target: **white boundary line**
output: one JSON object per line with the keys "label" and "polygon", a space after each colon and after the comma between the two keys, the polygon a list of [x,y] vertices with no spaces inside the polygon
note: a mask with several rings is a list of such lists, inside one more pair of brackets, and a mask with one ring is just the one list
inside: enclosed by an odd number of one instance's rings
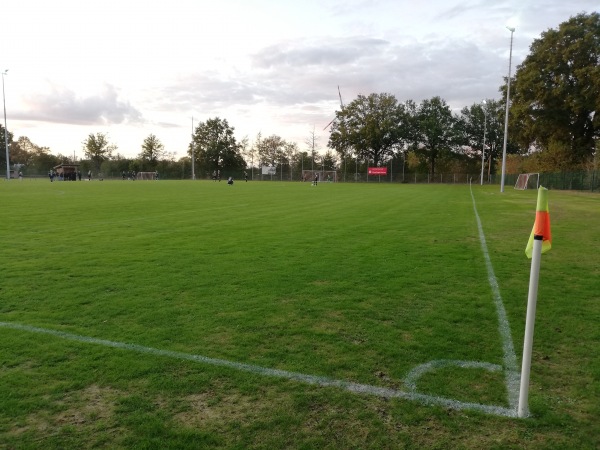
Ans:
{"label": "white boundary line", "polygon": [[476,219],[478,228],[480,242],[486,265],[488,276],[488,280],[492,291],[498,319],[498,329],[502,339],[503,353],[503,360],[505,372],[505,379],[508,395],[509,406],[516,411],[518,404],[520,385],[520,374],[518,370],[517,361],[511,334],[510,327],[507,316],[500,293],[498,283],[494,273],[493,267],[491,262],[481,221],[477,211],[475,200],[471,186],[469,185]]}
{"label": "white boundary line", "polygon": [[[476,410],[490,414],[509,417],[517,417],[517,410],[520,380],[509,324],[491,262],[481,222],[477,210],[471,186],[470,191],[482,249],[488,274],[488,281],[491,287],[498,316],[498,325],[504,353],[503,362],[505,367],[485,362],[449,360],[435,360],[418,366],[409,372],[403,381],[410,392],[388,388],[356,383],[319,376],[310,375],[207,357],[206,356],[190,354],[95,338],[54,330],[7,322],[0,322],[0,327],[9,329],[49,335],[72,341],[94,344],[152,355],[196,362],[272,377],[281,378],[313,385],[339,388],[353,393],[371,395],[386,398],[399,398],[416,401],[424,404],[442,406],[458,410]],[[463,368],[481,368],[492,372],[505,371],[505,380],[508,393],[509,407],[466,402],[418,393],[416,383],[419,378],[427,372],[449,366],[457,366]]]}
{"label": "white boundary line", "polygon": [[477,410],[485,413],[516,418],[516,412],[512,409],[499,406],[465,402],[422,394],[415,392],[406,392],[394,389],[350,382],[320,376],[308,375],[299,373],[218,359],[197,355],[173,351],[157,349],[149,347],[83,336],[70,333],[8,322],[0,322],[0,327],[10,329],[48,335],[72,341],[99,345],[163,357],[185,360],[234,369],[239,371],[279,378],[325,387],[334,387],[358,394],[371,395],[386,398],[399,398],[418,401],[424,404],[442,406],[458,410]]}

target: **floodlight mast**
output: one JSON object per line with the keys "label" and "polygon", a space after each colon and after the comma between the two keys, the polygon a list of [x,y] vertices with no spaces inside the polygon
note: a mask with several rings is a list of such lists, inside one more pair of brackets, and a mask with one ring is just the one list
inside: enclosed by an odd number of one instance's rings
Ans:
{"label": "floodlight mast", "polygon": [[508,133],[508,117],[509,113],[510,91],[511,72],[512,54],[513,40],[513,36],[515,29],[514,27],[506,27],[511,33],[510,49],[509,58],[509,67],[507,83],[506,103],[505,116],[504,134],[503,151],[502,163],[501,186],[501,193],[505,192],[504,191],[505,180],[506,162],[507,141]]}
{"label": "floodlight mast", "polygon": [[5,92],[4,83],[4,76],[7,75],[8,69],[5,69],[2,73],[2,84],[3,96],[4,118],[4,133],[5,141],[6,163],[6,179],[10,181],[10,172],[9,157],[8,138],[8,134],[6,116]]}
{"label": "floodlight mast", "polygon": [[191,143],[192,157],[192,180],[195,180],[195,164],[194,145],[194,119],[192,115],[192,133],[191,137],[192,137]]}
{"label": "floodlight mast", "polygon": [[482,158],[481,179],[481,185],[483,186],[484,173],[485,159],[485,152],[486,130],[487,114],[486,109],[486,100],[483,100],[483,104],[484,122],[483,147],[482,145]]}

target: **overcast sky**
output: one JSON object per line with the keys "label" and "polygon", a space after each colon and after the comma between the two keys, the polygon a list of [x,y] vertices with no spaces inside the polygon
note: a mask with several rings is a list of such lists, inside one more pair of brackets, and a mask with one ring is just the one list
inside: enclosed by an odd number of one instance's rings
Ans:
{"label": "overcast sky", "polygon": [[384,0],[185,0],[160,1],[138,0],[4,0],[1,7],[0,70],[9,69],[4,78],[8,129],[15,137],[26,136],[35,144],[49,147],[54,154],[83,156],[82,143],[90,133],[105,132],[120,154],[131,157],[140,153],[143,140],[152,133],[178,158],[185,154],[194,124],[217,116],[228,121],[239,140],[247,136],[252,143],[260,131],[263,137],[275,134],[301,147],[314,129],[320,149],[326,149],[328,131],[324,129],[339,108],[338,84],[345,104],[360,94],[391,93],[401,102],[442,96],[456,112],[485,98],[500,99],[499,88],[508,72],[510,33],[506,26],[514,26],[513,68],[524,60],[534,39],[578,13],[598,10],[598,0],[432,0],[428,1]]}

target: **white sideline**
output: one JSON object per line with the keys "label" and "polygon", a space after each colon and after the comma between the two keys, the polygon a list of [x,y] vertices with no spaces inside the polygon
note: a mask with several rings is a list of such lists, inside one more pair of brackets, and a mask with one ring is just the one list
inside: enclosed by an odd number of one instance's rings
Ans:
{"label": "white sideline", "polygon": [[510,407],[516,410],[518,403],[520,384],[520,374],[518,370],[517,361],[511,334],[510,327],[507,316],[500,293],[498,284],[489,255],[485,237],[480,218],[478,214],[472,189],[470,184],[470,189],[474,211],[477,223],[481,247],[483,252],[487,270],[489,283],[492,291],[498,317],[498,326],[500,335],[502,339],[503,353],[503,360],[505,372],[505,378],[508,395],[508,399]]}
{"label": "white sideline", "polygon": [[[353,393],[371,395],[386,398],[399,398],[416,401],[428,405],[436,405],[458,410],[476,410],[489,414],[508,417],[517,417],[517,412],[520,384],[520,378],[508,320],[490,258],[480,218],[478,214],[472,189],[470,188],[471,197],[478,228],[479,236],[488,274],[488,281],[492,290],[498,318],[498,327],[502,340],[503,354],[503,366],[484,362],[448,360],[437,360],[422,364],[411,370],[405,378],[404,383],[409,392],[388,388],[356,383],[319,376],[268,368],[198,355],[184,353],[101,339],[11,322],[0,322],[0,327],[10,329],[54,336],[67,340],[99,345],[163,357],[185,360],[234,369],[239,371],[280,378],[318,386],[339,388]],[[493,372],[504,371],[507,390],[509,407],[466,402],[424,394],[417,392],[416,382],[425,372],[452,365],[464,368],[481,368]]]}

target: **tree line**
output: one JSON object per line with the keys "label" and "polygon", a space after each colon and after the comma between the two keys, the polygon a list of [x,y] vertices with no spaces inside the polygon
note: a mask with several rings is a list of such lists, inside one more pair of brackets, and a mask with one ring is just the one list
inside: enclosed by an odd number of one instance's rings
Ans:
{"label": "tree line", "polygon": [[[303,149],[277,135],[262,136],[259,132],[252,144],[247,137],[237,141],[233,129],[226,119],[215,117],[199,123],[195,128],[185,156],[176,161],[174,154],[167,153],[159,139],[152,133],[143,142],[136,158],[125,158],[118,154],[116,145],[110,143],[105,133],[90,134],[82,144],[86,160],[81,163],[98,171],[159,171],[171,178],[189,178],[194,170],[202,178],[215,171],[237,173],[249,167],[276,166],[291,175],[294,169],[350,170],[360,164],[377,166],[400,160],[405,170],[432,175],[442,172],[476,173],[484,167],[489,176],[496,173],[503,149],[507,83],[499,87],[500,99],[486,99],[463,108],[457,115],[442,97],[436,96],[417,103],[412,100],[399,101],[390,93],[362,94],[336,112],[329,128],[328,148],[323,155],[314,129],[308,136]],[[558,29],[549,29],[532,43],[529,54],[517,68],[511,82],[508,140],[506,144],[509,172],[550,172],[595,169],[600,132],[598,110],[600,106],[600,13],[582,13],[560,24]],[[23,164],[28,170],[39,171],[72,159],[66,155],[52,155],[47,147],[39,147],[24,136],[15,141],[8,132],[12,162]],[[0,126],[0,137],[3,141],[5,130]]]}

